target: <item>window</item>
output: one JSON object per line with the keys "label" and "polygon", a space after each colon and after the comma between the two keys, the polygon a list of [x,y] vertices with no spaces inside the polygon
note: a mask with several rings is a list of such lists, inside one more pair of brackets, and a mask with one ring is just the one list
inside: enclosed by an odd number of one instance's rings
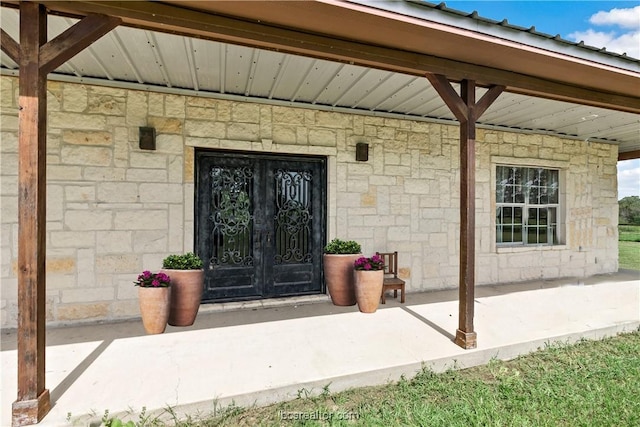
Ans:
{"label": "window", "polygon": [[559,181],[559,171],[551,169],[504,166],[497,166],[496,175],[496,240],[497,244],[549,245],[558,244]]}

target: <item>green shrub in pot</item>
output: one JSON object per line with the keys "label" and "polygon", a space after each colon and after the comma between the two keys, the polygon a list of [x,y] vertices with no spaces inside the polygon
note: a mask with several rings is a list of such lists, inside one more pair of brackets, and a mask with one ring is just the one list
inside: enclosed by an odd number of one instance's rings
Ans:
{"label": "green shrub in pot", "polygon": [[172,288],[170,313],[168,323],[173,326],[191,326],[194,322],[201,302],[204,286],[204,273],[202,260],[193,252],[170,255],[163,259],[162,271],[170,277]]}
{"label": "green shrub in pot", "polygon": [[324,253],[329,254],[361,254],[361,245],[355,241],[345,241],[335,238],[326,245]]}
{"label": "green shrub in pot", "polygon": [[361,245],[354,241],[347,241],[336,238],[326,245],[323,258],[324,272],[325,281],[329,294],[334,305],[343,306],[350,306],[356,303],[353,274],[354,268],[354,261],[361,255]]}
{"label": "green shrub in pot", "polygon": [[167,256],[163,261],[163,269],[182,270],[197,270],[203,268],[203,262],[194,252],[190,252],[185,254],[176,254]]}

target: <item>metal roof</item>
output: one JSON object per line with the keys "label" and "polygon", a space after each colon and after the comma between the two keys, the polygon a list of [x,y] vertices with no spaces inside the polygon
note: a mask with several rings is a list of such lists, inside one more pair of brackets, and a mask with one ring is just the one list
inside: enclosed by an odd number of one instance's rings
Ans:
{"label": "metal roof", "polygon": [[414,17],[445,23],[453,26],[521,42],[528,45],[539,47],[626,69],[640,71],[640,59],[629,56],[625,53],[621,54],[614,52],[607,51],[605,47],[599,47],[587,45],[582,42],[575,42],[565,39],[559,34],[553,35],[537,31],[535,25],[528,28],[509,23],[507,18],[499,21],[480,16],[477,11],[467,12],[448,7],[445,2],[433,3],[422,0],[404,0],[399,2],[392,0],[347,0],[347,1]]}
{"label": "metal roof", "polygon": [[[49,75],[50,79],[225,98],[409,119],[455,123],[455,118],[426,79],[387,71],[217,42],[120,26],[115,29]],[[584,140],[617,143],[621,152],[640,150],[640,115],[510,93],[503,93],[481,118],[479,127],[551,134]],[[2,6],[0,24],[7,33],[18,40],[19,11]],[[67,17],[49,16],[49,40],[69,28],[76,20]],[[6,54],[0,53],[0,71],[6,75],[17,75],[17,65]],[[612,56],[614,61],[636,61]],[[478,88],[478,98],[485,90]]]}

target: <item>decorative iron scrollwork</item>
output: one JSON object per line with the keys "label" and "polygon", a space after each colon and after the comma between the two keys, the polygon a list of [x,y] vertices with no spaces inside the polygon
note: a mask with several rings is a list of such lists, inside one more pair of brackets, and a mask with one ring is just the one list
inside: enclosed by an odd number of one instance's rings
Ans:
{"label": "decorative iron scrollwork", "polygon": [[228,265],[243,266],[253,266],[253,257],[251,241],[253,218],[251,202],[251,195],[253,175],[253,170],[248,167],[213,167],[210,173],[211,179],[211,214],[209,218],[213,224],[211,237],[213,244],[213,251],[210,263],[214,266]]}
{"label": "decorative iron scrollwork", "polygon": [[275,213],[274,218],[276,242],[275,264],[294,263],[311,263],[312,259],[311,251],[312,231],[311,221],[312,217],[312,173],[308,171],[289,171],[278,169],[274,174],[275,196]]}

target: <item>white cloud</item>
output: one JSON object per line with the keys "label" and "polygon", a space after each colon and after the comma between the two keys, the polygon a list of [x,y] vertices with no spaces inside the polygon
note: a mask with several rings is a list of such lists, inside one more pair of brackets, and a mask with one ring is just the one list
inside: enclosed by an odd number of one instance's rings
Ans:
{"label": "white cloud", "polygon": [[609,11],[600,11],[590,17],[590,21],[592,24],[599,25],[613,25],[625,28],[635,29],[640,28],[640,6],[632,8],[619,9],[615,8]]}
{"label": "white cloud", "polygon": [[607,31],[598,31],[591,28],[584,31],[577,31],[568,35],[569,38],[577,41],[584,41],[585,44],[596,47],[605,47],[608,51],[622,54],[625,53],[629,56],[636,58],[640,58],[640,5],[633,8],[617,9],[612,9],[608,11],[600,11],[590,17],[590,22],[595,25],[618,27],[622,29],[631,31],[620,32],[615,30]]}
{"label": "white cloud", "polygon": [[624,53],[634,58],[640,58],[640,31],[626,33],[618,35],[614,32],[599,32],[589,28],[587,31],[580,32],[580,31],[569,34],[568,37],[576,41],[583,41],[587,45],[597,47],[606,47],[607,51],[623,54]]}
{"label": "white cloud", "polygon": [[633,160],[623,161],[618,162],[618,200],[628,196],[640,196],[640,159]]}

